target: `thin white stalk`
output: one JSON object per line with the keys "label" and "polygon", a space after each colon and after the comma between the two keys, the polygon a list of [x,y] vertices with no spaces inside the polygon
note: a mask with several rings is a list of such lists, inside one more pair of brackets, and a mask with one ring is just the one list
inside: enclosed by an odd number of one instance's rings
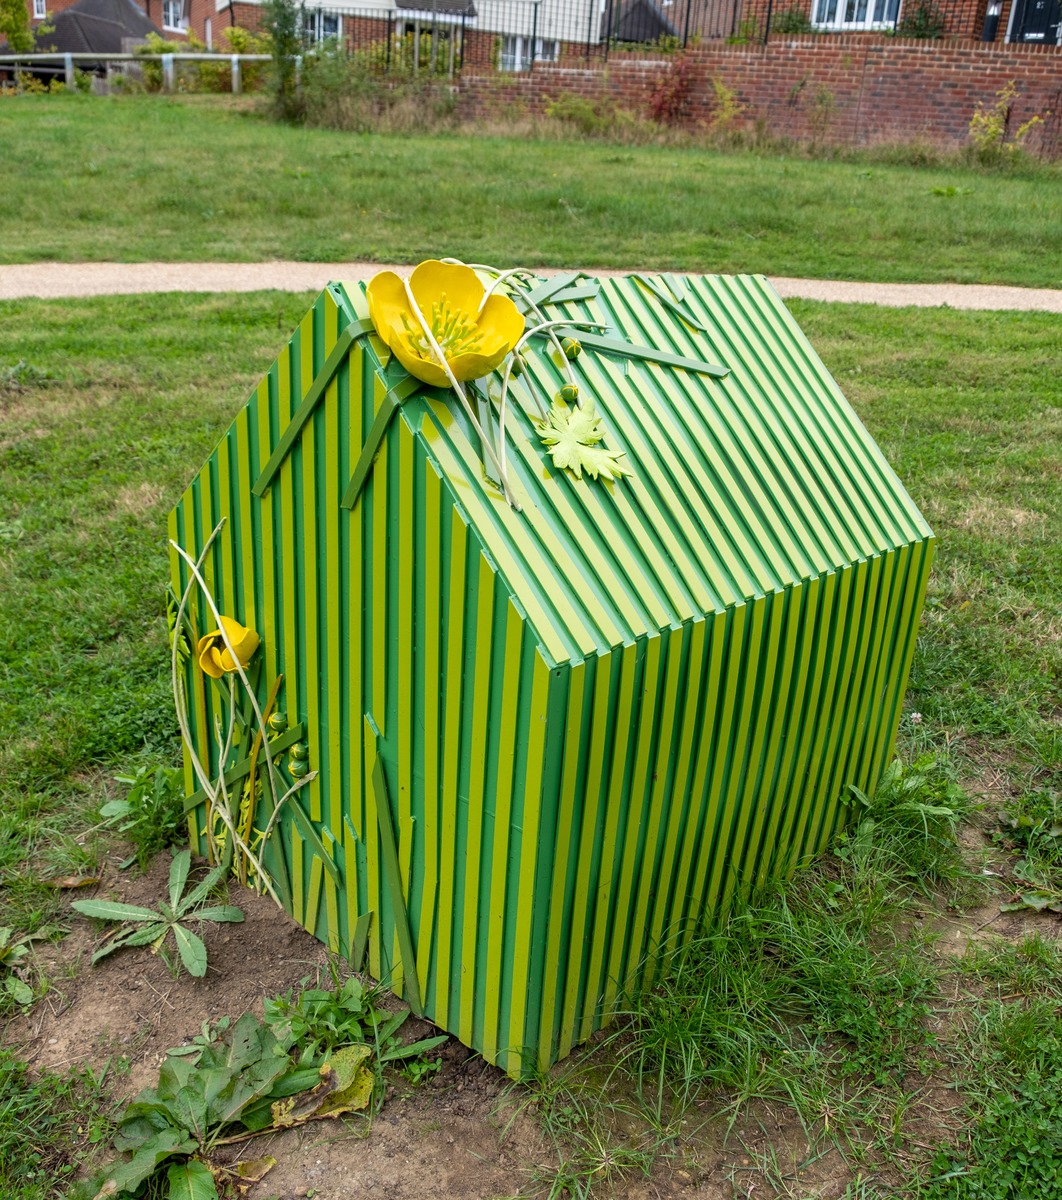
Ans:
{"label": "thin white stalk", "polygon": [[281,806],[299,790],[317,778],[318,772],[314,771],[309,773],[303,778],[295,782],[281,797],[277,808],[271,815],[263,831],[261,843],[265,843],[272,831],[279,814]]}
{"label": "thin white stalk", "polygon": [[[192,577],[198,584],[203,593],[225,645],[237,667],[237,672],[251,702],[261,733],[274,808],[279,804],[273,762],[268,743],[268,732],[261,709],[245,671],[225,630],[218,608],[201,571],[207,552],[224,524],[224,519],[215,529],[208,540],[198,560],[193,560],[187,552],[171,539],[170,544],[189,567]],[[210,797],[233,841],[234,846],[238,845],[254,868],[258,877],[278,906],[284,907],[269,880],[264,866],[240,835],[227,806],[229,802],[224,780],[223,760],[216,786],[210,779],[194,751],[186,714],[181,713],[178,704],[180,728],[202,786]],[[178,628],[191,588],[191,579],[178,611]],[[177,695],[177,673],[176,648],[173,650],[172,667]],[[230,703],[235,705],[235,691],[230,685]],[[225,797],[225,804],[217,803],[221,797]]]}
{"label": "thin white stalk", "polygon": [[471,406],[463,387],[454,374],[443,351],[418,305],[407,280],[402,280],[408,304],[419,323],[437,361],[447,376],[475,430],[479,434],[484,451],[489,457],[499,477],[505,500],[519,512],[520,507],[511,491],[506,474],[492,445],[489,436],[482,428]]}

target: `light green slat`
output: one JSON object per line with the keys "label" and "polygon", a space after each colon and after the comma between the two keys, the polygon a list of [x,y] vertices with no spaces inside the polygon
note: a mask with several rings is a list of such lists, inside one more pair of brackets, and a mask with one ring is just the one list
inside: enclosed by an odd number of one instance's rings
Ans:
{"label": "light green slat", "polygon": [[[345,774],[349,789],[348,807],[351,820],[362,839],[366,837],[363,782],[365,777],[362,758],[363,738],[362,723],[367,699],[364,680],[365,656],[363,611],[364,599],[364,506],[360,506],[341,521],[347,543],[346,644],[348,656],[348,668],[345,686],[348,692],[347,743],[349,747],[349,767]],[[361,445],[361,432],[367,399],[364,387],[364,355],[361,347],[356,347],[350,361],[350,386],[348,430],[348,461],[355,461]]]}
{"label": "light green slat", "polygon": [[[341,841],[343,836],[343,785],[341,776],[342,702],[341,696],[344,684],[340,677],[342,647],[350,644],[341,640],[342,604],[348,585],[341,572],[340,512],[338,506],[340,483],[340,439],[343,432],[340,421],[340,400],[338,383],[334,381],[326,390],[322,418],[325,435],[324,475],[319,506],[324,512],[324,549],[321,558],[325,640],[323,656],[324,693],[327,698],[327,723],[319,742],[321,748],[322,794],[327,799],[328,824]],[[327,335],[334,340],[336,330],[330,329]]]}
{"label": "light green slat", "polygon": [[731,620],[725,632],[725,652],[727,656],[724,671],[725,683],[721,686],[722,704],[716,716],[716,751],[712,761],[705,806],[705,829],[691,873],[692,896],[690,911],[692,919],[684,936],[685,941],[691,936],[714,895],[709,887],[722,825],[726,814],[724,790],[727,778],[728,758],[727,752],[736,728],[740,731],[740,723],[737,719],[737,700],[739,696],[746,628],[753,621],[747,604],[731,609]]}
{"label": "light green slat", "polygon": [[618,991],[644,970],[643,956],[655,954],[659,948],[649,943],[645,935],[649,930],[648,909],[651,894],[658,883],[654,870],[661,853],[666,827],[662,826],[672,804],[670,767],[674,750],[673,742],[686,645],[692,628],[686,625],[667,634],[665,674],[661,709],[653,731],[656,744],[653,754],[653,766],[645,791],[647,811],[640,822],[645,831],[640,854],[641,861],[635,872],[628,937],[613,936],[613,951],[623,951],[624,943],[630,945],[614,970],[610,963],[610,976],[605,993],[605,1012],[609,1011]]}
{"label": "light green slat", "polygon": [[[337,886],[329,874],[325,872],[319,858],[315,855],[315,861],[323,876],[322,886],[324,890],[325,900],[326,924],[323,940],[333,955],[341,953],[340,922]],[[328,830],[321,830],[322,840],[333,863],[341,861],[341,846]]]}
{"label": "light green slat", "polygon": [[[319,604],[318,573],[320,562],[319,533],[316,519],[318,478],[317,465],[317,433],[314,422],[309,422],[304,429],[301,442],[302,494],[303,527],[299,550],[300,558],[301,600],[299,612],[304,641],[303,660],[299,668],[306,685],[304,702],[308,727],[316,732],[311,745],[315,754],[321,754],[320,688],[321,680],[319,635],[321,622],[325,616]],[[321,775],[318,775],[303,791],[308,803],[310,819],[320,824],[322,818]]]}
{"label": "light green slat", "polygon": [[741,803],[747,762],[753,737],[762,735],[757,719],[760,713],[756,683],[761,667],[761,662],[770,653],[765,648],[764,633],[767,621],[767,604],[764,597],[750,603],[746,643],[738,688],[740,697],[735,729],[731,742],[722,802],[721,838],[715,860],[708,895],[713,906],[725,911],[729,898],[729,888],[732,881],[733,851],[747,815]]}
{"label": "light green slat", "polygon": [[841,467],[847,470],[849,482],[844,494],[853,510],[861,515],[871,539],[863,554],[890,547],[906,536],[902,529],[907,523],[896,518],[912,505],[901,488],[894,490],[895,477],[852,409],[843,399],[822,366],[806,341],[790,321],[784,324],[777,320],[777,299],[772,297],[769,285],[746,278],[739,280],[743,293],[748,297],[750,318],[760,331],[767,350],[777,365],[776,372],[794,392],[810,397],[815,376],[820,373],[816,408],[826,424],[824,442],[835,446],[844,444],[848,453],[837,457]]}
{"label": "light green slat", "polygon": [[577,845],[583,818],[582,804],[576,794],[577,778],[583,754],[582,732],[586,674],[585,662],[570,668],[568,701],[563,742],[563,762],[560,791],[557,800],[557,843],[551,859],[552,880],[546,953],[544,960],[544,993],[538,1033],[539,1065],[544,1069],[548,1066],[556,1049],[556,1039],[561,1013],[567,973],[572,967],[562,952],[562,940],[565,928],[572,916],[567,900],[571,885],[570,875],[576,865],[572,860],[572,846]]}
{"label": "light green slat", "polygon": [[835,675],[829,667],[831,651],[830,625],[837,610],[841,577],[836,571],[808,582],[807,650],[802,658],[801,673],[811,686],[801,708],[797,710],[799,719],[791,736],[796,748],[792,758],[791,779],[788,789],[789,801],[778,832],[774,871],[788,874],[797,863],[795,831],[803,821],[811,793],[808,782],[810,758],[816,748],[816,736],[824,712],[830,711],[828,702],[824,703],[823,696]]}
{"label": "light green slat", "polygon": [[[580,832],[576,879],[571,903],[572,921],[568,945],[569,963],[566,975],[562,1022],[559,1039],[559,1057],[566,1056],[576,1039],[576,1026],[581,1016],[580,1005],[585,995],[583,967],[584,941],[590,917],[593,882],[591,878],[592,858],[603,797],[605,738],[594,738],[587,749],[589,761],[584,794],[582,826]],[[629,718],[632,699],[635,649],[631,645],[618,654],[596,658],[593,689],[593,726],[604,729],[609,716],[609,697],[614,657],[627,701],[621,708]],[[628,726],[617,723],[617,736],[625,740]]]}
{"label": "light green slat", "polygon": [[861,604],[865,575],[856,565],[839,572],[840,578],[831,648],[831,661],[826,689],[820,710],[820,722],[806,776],[806,794],[811,800],[805,803],[803,820],[794,831],[801,860],[814,851],[808,849],[809,841],[818,827],[825,798],[821,795],[820,783],[823,769],[829,761],[836,739],[830,735],[830,723],[822,720],[821,714],[833,714],[846,687],[851,666],[854,644],[850,634],[850,625]]}
{"label": "light green slat", "polygon": [[[699,295],[721,333],[731,344],[735,370],[722,391],[731,398],[730,416],[742,426],[750,402],[761,408],[768,406],[769,397],[788,396],[788,404],[792,403],[793,393],[781,391],[784,382],[765,368],[763,360],[768,357],[759,330],[746,313],[733,310],[734,291],[732,281],[707,278],[702,281],[692,281],[694,293]],[[833,540],[839,541],[840,551],[837,561],[820,563],[820,569],[839,565],[867,551],[867,530],[844,493],[841,470],[829,452],[829,445],[816,428],[815,436],[802,439],[799,444],[800,455],[811,468],[811,476],[801,484],[790,478],[789,488],[809,497],[799,508],[823,513],[827,505],[833,510]],[[812,397],[809,408],[804,402],[788,412],[791,430],[797,430],[802,425],[815,429],[819,413],[817,398]]]}
{"label": "light green slat", "polygon": [[[640,595],[630,587],[606,555],[611,548],[595,536],[576,536],[571,531],[584,529],[565,488],[551,488],[547,494],[563,534],[549,532],[545,496],[540,500],[534,498],[525,511],[529,522],[535,531],[546,553],[550,553],[559,567],[567,550],[575,540],[597,582],[593,595],[595,603],[599,597],[614,606],[623,627],[618,636],[612,623],[598,615],[600,608],[591,609],[591,615],[609,646],[618,645],[620,640],[629,640],[645,627],[646,619]],[[524,462],[529,472],[536,468],[548,487],[552,482],[552,476],[542,466],[531,440],[516,433],[512,455]],[[612,636],[617,636],[616,642],[608,641]]]}
{"label": "light green slat", "polygon": [[[744,786],[737,793],[738,816],[733,836],[731,856],[734,865],[730,876],[731,886],[750,882],[755,870],[755,858],[749,862],[750,847],[755,844],[760,825],[775,801],[769,788],[770,774],[763,781],[762,764],[770,765],[772,754],[777,751],[778,737],[771,738],[777,704],[779,679],[785,679],[786,665],[780,662],[780,648],[787,593],[777,592],[757,602],[763,610],[765,633],[758,638],[761,649],[760,672],[752,688],[751,671],[746,678],[755,712],[747,735],[747,755],[742,767]],[[724,889],[722,907],[726,910],[730,896]]]}
{"label": "light green slat", "polygon": [[[690,482],[664,439],[652,446],[641,428],[628,420],[622,435],[622,444],[633,464],[635,478],[644,487],[629,487],[630,496],[639,502],[642,511],[641,522],[650,526],[662,542],[665,553],[655,552],[646,559],[651,562],[668,564],[687,594],[675,606],[674,620],[681,622],[691,615],[713,610],[724,601],[706,588],[705,573],[691,548],[699,539],[688,513],[688,501],[682,493],[690,489]],[[617,398],[622,392],[622,404],[633,415],[638,405],[636,398],[621,382],[622,376],[597,373],[590,367],[587,375],[596,376],[601,385],[592,389],[599,397],[607,380]],[[668,472],[660,469],[665,464],[677,479],[677,487],[672,487]],[[668,585],[661,577],[661,582],[671,596],[678,595],[673,585]]]}
{"label": "light green slat", "polygon": [[760,793],[770,798],[770,803],[759,806],[749,838],[750,856],[744,879],[748,887],[757,887],[767,879],[777,839],[776,832],[788,803],[788,791],[784,781],[785,753],[796,741],[794,724],[799,710],[799,702],[794,702],[794,692],[802,693],[806,681],[795,667],[801,652],[801,635],[803,631],[803,595],[807,584],[785,593],[785,642],[779,656],[772,696],[772,728],[761,772],[753,787],[753,795]]}
{"label": "light green slat", "polygon": [[886,577],[890,556],[876,555],[867,564],[868,579],[855,654],[856,662],[843,710],[845,715],[840,737],[839,751],[824,791],[829,795],[843,796],[848,783],[857,781],[860,744],[876,698],[873,683],[876,663],[884,636],[882,617],[888,599]]}
{"label": "light green slat", "polygon": [[238,592],[236,581],[234,548],[236,535],[233,519],[229,433],[220,440],[216,450],[218,478],[216,501],[216,519],[225,523],[219,538],[221,591],[222,595],[218,597],[220,610],[227,615],[233,614],[244,624],[250,619],[249,614],[236,612],[238,605]]}
{"label": "light green slat", "polygon": [[[526,766],[523,787],[522,823],[517,872],[519,895],[511,961],[516,966],[530,962],[534,898],[540,839],[539,831],[543,804],[543,780],[546,746],[546,717],[551,671],[541,655],[536,652],[532,672],[530,711],[528,717]],[[509,1051],[503,1065],[510,1074],[518,1077],[524,1070],[523,1052],[530,1034],[527,1027],[528,989],[532,982],[516,978],[513,986],[509,1030]],[[530,1043],[532,1055],[535,1047]]]}
{"label": "light green slat", "polygon": [[[521,678],[522,639],[524,623],[511,599],[508,604],[504,636],[504,676],[512,690],[502,696],[500,706],[493,705],[497,724],[498,756],[493,802],[494,828],[491,852],[491,880],[489,904],[483,924],[487,946],[485,979],[492,983],[485,990],[482,1043],[484,1056],[490,1061],[497,1061],[499,1049],[518,1049],[522,1043],[523,1023],[519,1023],[521,1041],[513,1048],[508,1029],[500,1030],[499,1023],[502,988],[492,984],[502,979],[506,928],[506,893],[519,882],[511,878],[510,826],[512,813],[519,691],[524,682]],[[514,966],[511,960],[505,967],[511,972]]]}
{"label": "light green slat", "polygon": [[843,752],[854,718],[853,691],[858,681],[865,654],[869,620],[868,610],[875,593],[874,579],[882,559],[877,558],[858,564],[854,570],[853,601],[846,630],[847,648],[843,677],[837,690],[843,720],[834,723],[824,757],[819,787],[821,802],[813,838],[810,843],[811,853],[817,853],[824,848],[840,793],[840,784],[836,777],[837,762]]}
{"label": "light green slat", "polygon": [[[811,573],[812,569],[803,550],[782,523],[774,523],[769,539],[763,535],[766,527],[762,525],[756,540],[760,554],[772,561],[775,575],[779,583]],[[618,314],[624,327],[635,326],[631,336],[644,337],[650,316],[655,314],[638,288],[618,281],[609,291],[610,299],[614,297]],[[705,385],[703,381],[677,371],[665,377],[654,374],[653,379],[663,391],[677,400],[680,395],[687,397],[686,406],[700,408],[722,394],[719,383]],[[777,488],[775,472],[779,466],[767,455],[757,458],[753,444],[746,443],[744,447],[749,456],[751,471],[742,472],[743,487],[755,485],[760,489],[760,504],[770,511],[775,502],[772,494]],[[694,343],[684,331],[669,328],[668,332],[679,342]],[[750,405],[742,411],[746,420],[752,420],[759,414]],[[646,380],[642,388],[648,390],[650,386]],[[694,394],[699,396],[698,402],[691,401]]]}
{"label": "light green slat", "polygon": [[630,899],[641,823],[645,818],[645,791],[647,786],[663,646],[662,637],[653,637],[646,640],[644,655],[644,674],[631,718],[623,723],[625,728],[632,725],[633,775],[628,789],[624,788],[627,754],[619,751],[619,728],[617,724],[617,746],[613,753],[609,778],[609,790],[594,918],[587,998],[579,1040],[585,1040],[607,1012],[603,1008],[604,1000],[614,994],[612,987],[623,941],[622,932],[628,928]]}
{"label": "light green slat", "polygon": [[377,791],[373,776],[378,754],[377,738],[379,726],[363,716],[361,736],[363,747],[362,757],[364,776],[362,782],[366,823],[362,836],[366,842],[367,910],[377,915],[372,924],[368,945],[370,973],[377,979],[384,979],[384,962],[391,966],[393,959],[385,956],[390,953],[390,947],[385,945],[386,932],[383,917],[391,903],[385,895],[387,885],[385,875],[381,867],[381,856]]}
{"label": "light green slat", "polygon": [[677,741],[661,742],[657,769],[658,781],[666,777],[673,751],[675,769],[670,781],[669,808],[658,875],[651,906],[643,924],[649,931],[645,942],[650,952],[649,969],[645,982],[648,987],[656,977],[669,944],[674,940],[675,932],[665,921],[670,915],[669,897],[672,893],[681,831],[688,824],[691,814],[689,788],[694,762],[694,737],[703,735],[698,719],[701,714],[700,702],[705,664],[706,621],[700,619],[689,629],[689,651],[681,683],[681,700],[678,706]]}
{"label": "light green slat", "polygon": [[247,483],[252,471],[250,453],[251,437],[250,406],[239,413],[234,424],[235,435],[234,488],[235,509],[239,532],[239,563],[238,582],[240,587],[239,604],[245,616],[245,622],[257,631],[262,630],[261,609],[261,599],[256,592],[256,575],[254,555],[254,538],[251,515],[251,500]]}
{"label": "light green slat", "polygon": [[[396,797],[399,823],[403,829],[412,824],[413,710],[413,654],[414,634],[413,599],[416,568],[414,557],[414,515],[415,493],[412,437],[403,423],[399,423],[396,433],[398,460],[397,493],[396,501],[398,521],[397,556],[397,624],[393,637],[397,644],[397,673],[394,681],[397,704],[397,725],[394,731],[397,745],[396,759],[398,788]],[[411,836],[402,838],[400,853],[403,892],[409,896],[413,840]]]}
{"label": "light green slat", "polygon": [[[378,456],[370,485],[372,500],[372,543],[371,547],[372,579],[372,618],[371,693],[372,710],[382,735],[388,733],[387,653],[389,642],[388,619],[388,510],[390,503],[388,454]],[[386,385],[378,377],[374,382],[374,413],[386,396]]]}
{"label": "light green slat", "polygon": [[449,578],[440,582],[448,587],[446,646],[446,670],[443,676],[444,694],[443,768],[441,802],[443,811],[442,846],[453,848],[453,853],[442,853],[440,866],[437,971],[439,982],[436,1004],[436,1021],[449,1029],[454,1022],[451,1016],[453,932],[457,919],[455,864],[457,853],[458,782],[462,749],[461,718],[464,703],[463,670],[464,649],[463,636],[466,597],[467,526],[458,508],[452,505],[449,509],[450,532]]}
{"label": "light green slat", "polygon": [[[770,580],[760,579],[760,588],[766,590],[800,576],[801,570],[793,564],[792,552],[796,547],[782,529],[771,528],[769,533],[762,514],[774,511],[774,502],[765,484],[772,474],[768,463],[753,438],[737,439],[725,425],[720,424],[712,429],[721,439],[730,441],[729,454],[740,480],[740,486],[730,492],[731,497],[744,497],[737,503],[754,514],[751,524],[758,555],[768,564],[771,573]],[[632,299],[620,281],[613,281],[612,286],[607,288],[608,298],[621,325],[632,337],[640,335],[636,319],[629,309]],[[730,377],[716,383],[711,392],[712,398],[730,394]],[[682,382],[676,378],[667,384],[676,390],[682,389]]]}
{"label": "light green slat", "polygon": [[[277,478],[274,488],[279,509],[280,557],[274,560],[280,586],[283,646],[283,668],[285,676],[285,696],[289,713],[293,719],[301,715],[298,679],[298,656],[296,634],[296,615],[294,506],[293,463],[289,458]],[[278,358],[277,393],[281,420],[287,419],[292,405],[290,384],[291,372],[290,350],[286,348]]]}
{"label": "light green slat", "polygon": [[[440,901],[439,874],[442,847],[440,834],[443,818],[439,787],[441,771],[440,706],[440,667],[442,658],[440,601],[444,581],[441,566],[442,507],[440,478],[432,462],[424,460],[424,558],[422,571],[424,582],[423,653],[417,664],[416,688],[422,693],[424,718],[423,737],[424,873],[418,929],[417,962],[427,970],[431,960],[436,913]],[[422,991],[427,1005],[434,1011],[439,996],[429,994],[429,978],[435,978],[440,995],[445,987],[445,978],[436,970],[422,980]],[[448,843],[446,853],[452,857],[454,844]]]}
{"label": "light green slat", "polygon": [[689,807],[696,820],[688,822],[683,830],[678,855],[678,871],[671,908],[666,917],[666,928],[675,930],[676,939],[681,943],[700,921],[700,912],[690,910],[690,900],[693,891],[692,872],[700,857],[702,839],[706,836],[710,845],[712,830],[707,824],[709,809],[707,789],[709,769],[713,761],[713,745],[719,733],[719,717],[724,703],[720,688],[727,641],[727,615],[720,613],[707,622],[707,658],[702,661],[701,686],[705,694],[703,713],[693,726],[698,739],[695,765],[692,772]]}
{"label": "light green slat", "polygon": [[489,718],[490,680],[495,634],[493,619],[495,576],[485,556],[480,552],[477,565],[478,573],[476,632],[476,654],[471,702],[472,706],[471,742],[463,748],[470,761],[467,806],[467,827],[465,888],[461,906],[463,921],[462,945],[465,971],[461,980],[459,1035],[467,1044],[473,1044],[482,1032],[474,1027],[476,985],[494,986],[493,982],[477,980],[475,968],[475,951],[478,947],[481,924],[481,909],[491,902],[490,896],[481,896],[484,792]]}
{"label": "light green slat", "polygon": [[888,716],[882,720],[875,750],[874,767],[874,778],[879,776],[893,756],[903,698],[907,689],[918,635],[920,615],[924,606],[926,589],[935,551],[934,542],[928,540],[913,547],[911,564],[904,594],[902,614],[897,620],[904,632],[905,647],[898,655],[899,668],[895,674]]}

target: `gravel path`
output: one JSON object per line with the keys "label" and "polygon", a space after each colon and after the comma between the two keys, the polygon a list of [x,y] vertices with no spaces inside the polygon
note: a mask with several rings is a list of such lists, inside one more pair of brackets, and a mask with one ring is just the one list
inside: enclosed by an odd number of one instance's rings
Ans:
{"label": "gravel path", "polygon": [[[295,291],[318,290],[331,280],[366,280],[386,266],[370,263],[311,263],[274,261],[262,263],[40,263],[0,266],[0,301],[29,297],[52,298],[156,292],[236,292],[272,289]],[[1062,290],[987,285],[866,283],[771,277],[772,283],[781,296],[891,306],[950,307],[958,309],[1003,309],[1062,313]],[[592,269],[589,274],[610,275],[620,272]]]}

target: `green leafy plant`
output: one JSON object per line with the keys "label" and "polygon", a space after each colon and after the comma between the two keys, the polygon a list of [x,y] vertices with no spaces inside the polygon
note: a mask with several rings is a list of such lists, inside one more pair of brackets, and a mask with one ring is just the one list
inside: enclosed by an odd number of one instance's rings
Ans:
{"label": "green leafy plant", "polygon": [[215,922],[243,922],[241,909],[228,905],[202,907],[211,891],[222,884],[229,869],[224,865],[215,868],[201,881],[186,892],[190,868],[190,851],[184,850],[174,856],[169,877],[169,903],[161,903],[157,910],[108,900],[75,901],[71,906],[83,915],[105,921],[115,921],[130,926],[109,940],[93,954],[93,964],[122,947],[151,945],[153,954],[161,952],[171,931],[178,951],[180,961],[193,977],[204,977],[207,966],[207,951],[202,939],[182,922],[192,919]]}
{"label": "green leafy plant", "polygon": [[379,989],[366,989],[357,977],[352,976],[334,990],[303,989],[294,1000],[291,992],[264,1001],[265,1020],[279,1037],[290,1040],[299,1047],[299,1062],[305,1064],[340,1045],[365,1043],[373,1047],[378,1073],[386,1063],[415,1061],[447,1040],[444,1034],[403,1045],[397,1034],[411,1013],[405,1008],[390,1013],[378,1004]]}
{"label": "green leafy plant", "polygon": [[801,35],[813,32],[813,27],[806,9],[798,4],[794,4],[773,14],[770,23],[770,30],[771,34],[796,35]]}
{"label": "green leafy plant", "polygon": [[129,790],[125,798],[107,802],[100,808],[100,815],[108,826],[113,827],[133,844],[136,853],[119,864],[123,870],[135,861],[144,871],[157,853],[182,841],[185,831],[183,774],[179,769],[162,766],[142,766],[132,775],[119,775],[115,777],[118,782],[128,785]]}
{"label": "green leafy plant", "polygon": [[0,998],[5,996],[16,1004],[25,1007],[33,1002],[33,990],[19,974],[19,970],[28,955],[30,942],[44,936],[40,933],[16,935],[11,928],[0,928]]}
{"label": "green leafy plant", "polygon": [[904,7],[904,12],[895,30],[895,36],[913,39],[935,40],[943,36],[945,25],[945,18],[943,10],[934,0],[917,0],[912,4]]}
{"label": "green leafy plant", "polygon": [[1043,124],[1043,116],[1035,115],[1023,123],[1010,135],[1010,126],[1014,102],[1018,95],[1017,85],[1012,79],[998,91],[994,102],[987,106],[978,101],[968,127],[968,136],[974,148],[976,157],[983,165],[994,165],[1006,160],[1015,158],[1022,152],[1029,134],[1038,126]]}
{"label": "green leafy plant", "polygon": [[101,1175],[96,1200],[115,1195],[136,1194],[151,1180],[169,1200],[215,1200],[230,1188],[241,1190],[260,1179],[276,1164],[270,1156],[232,1162],[232,1149],[259,1134],[367,1110],[383,1097],[378,1083],[383,1064],[401,1060],[412,1064],[445,1039],[444,1035],[402,1046],[395,1034],[410,1012],[386,1013],[375,1005],[373,994],[353,976],[334,990],[314,989],[265,1000],[265,1021],[247,1013],[232,1026],[225,1017],[212,1028],[206,1022],[191,1044],[171,1050],[160,1072],[157,1087],[143,1090],[121,1116],[113,1146],[131,1157],[108,1167]]}

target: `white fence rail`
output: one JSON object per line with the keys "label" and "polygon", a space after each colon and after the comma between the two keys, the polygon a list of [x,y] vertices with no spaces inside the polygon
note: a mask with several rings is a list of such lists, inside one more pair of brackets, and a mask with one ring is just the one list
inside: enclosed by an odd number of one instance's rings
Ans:
{"label": "white fence rail", "polygon": [[51,63],[62,64],[53,71],[57,75],[62,70],[66,84],[70,89],[76,86],[75,73],[78,63],[105,64],[109,73],[111,63],[125,62],[142,64],[148,61],[160,61],[162,66],[163,90],[170,93],[176,91],[176,63],[182,61],[229,63],[231,71],[232,93],[239,93],[242,89],[242,63],[269,63],[272,56],[265,54],[221,54],[202,52],[177,52],[168,54],[87,52],[65,53],[0,54],[0,72],[6,66],[13,67],[17,79],[20,72]]}

